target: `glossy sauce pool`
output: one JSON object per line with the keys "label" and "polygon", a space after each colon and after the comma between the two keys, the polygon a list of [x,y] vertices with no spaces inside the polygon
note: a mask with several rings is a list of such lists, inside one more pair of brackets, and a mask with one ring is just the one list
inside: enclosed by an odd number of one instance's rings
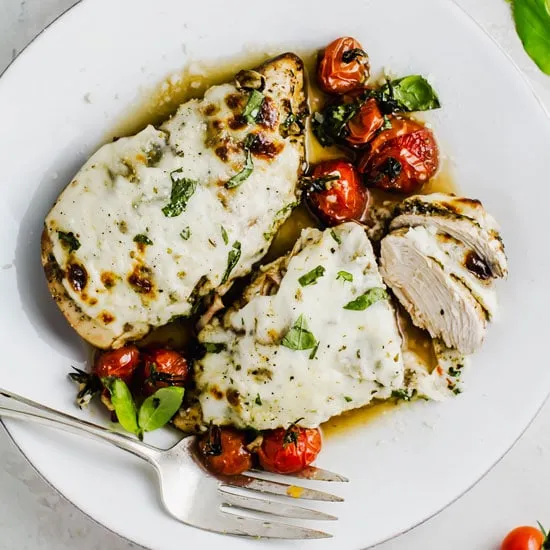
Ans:
{"label": "glossy sauce pool", "polygon": [[[116,137],[136,134],[149,124],[158,125],[173,114],[181,103],[193,98],[200,98],[210,86],[231,81],[239,69],[254,68],[273,56],[262,52],[247,53],[215,64],[191,62],[178,74],[172,75],[143,95],[139,102],[124,115],[105,138],[107,142]],[[324,437],[331,437],[368,424],[399,406],[397,402],[387,401],[347,412],[331,419],[322,425]],[[263,263],[267,263],[291,250],[304,227],[319,227],[318,222],[305,205],[296,208],[277,234]],[[408,317],[400,311],[399,323],[404,343],[404,347],[418,354],[429,369],[435,367],[435,358],[430,338],[427,333],[413,326]],[[156,330],[144,339],[140,345],[161,344],[183,349],[193,339],[193,323],[189,321],[179,321]],[[321,109],[327,99],[315,84],[316,53],[297,51],[306,66],[308,89],[308,103],[312,113]],[[313,136],[308,127],[306,152],[308,165],[312,165],[324,160],[351,156],[338,147],[323,148]],[[448,163],[444,160],[438,174],[420,191],[425,194],[436,192],[456,193],[457,189]],[[371,204],[387,206],[403,200],[404,196],[374,190]]]}

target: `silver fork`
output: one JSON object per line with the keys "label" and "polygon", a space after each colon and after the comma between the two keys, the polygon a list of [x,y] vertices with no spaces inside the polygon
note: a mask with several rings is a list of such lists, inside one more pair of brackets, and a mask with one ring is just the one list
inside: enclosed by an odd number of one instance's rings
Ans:
{"label": "silver fork", "polygon": [[[226,534],[283,539],[311,539],[332,537],[327,533],[296,525],[271,521],[271,515],[306,520],[337,520],[335,516],[281,501],[265,498],[267,494],[317,501],[342,502],[342,498],[321,491],[247,475],[229,476],[215,476],[206,470],[194,452],[196,437],[192,436],[186,437],[170,449],[161,450],[137,440],[55,410],[0,388],[0,395],[6,398],[6,402],[0,404],[0,416],[32,421],[68,432],[108,442],[145,460],[155,468],[159,477],[163,504],[168,512],[176,519],[186,524],[209,531]],[[342,476],[318,468],[310,467],[293,477],[312,480],[344,482],[348,480]]]}

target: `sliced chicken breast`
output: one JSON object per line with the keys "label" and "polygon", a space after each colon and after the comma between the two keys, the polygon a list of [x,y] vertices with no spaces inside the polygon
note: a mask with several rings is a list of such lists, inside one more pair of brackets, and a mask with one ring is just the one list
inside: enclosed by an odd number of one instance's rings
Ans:
{"label": "sliced chicken breast", "polygon": [[[454,262],[437,248],[436,232],[431,232],[421,227],[397,229],[383,239],[381,245],[381,272],[384,280],[410,315],[415,325],[428,331],[433,338],[441,338],[447,347],[455,349],[465,354],[472,353],[481,347],[487,328],[488,314],[465,283],[456,272]],[[487,303],[492,302],[487,292]]]}
{"label": "sliced chicken breast", "polygon": [[437,193],[423,196],[419,195],[411,197],[402,202],[395,210],[394,217],[390,224],[390,231],[405,227],[428,226],[436,228],[438,232],[446,234],[463,243],[472,253],[470,258],[471,270],[475,270],[483,277],[505,277],[508,271],[507,260],[497,224],[493,217],[486,212],[481,202],[474,200],[441,193]]}

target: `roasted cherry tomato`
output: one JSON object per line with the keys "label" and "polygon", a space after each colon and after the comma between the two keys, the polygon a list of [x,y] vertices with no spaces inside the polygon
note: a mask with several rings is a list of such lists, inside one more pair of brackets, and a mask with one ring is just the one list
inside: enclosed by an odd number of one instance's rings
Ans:
{"label": "roasted cherry tomato", "polygon": [[362,48],[361,44],[356,40],[350,37],[343,37],[337,39],[328,45],[322,54],[319,61],[317,74],[319,85],[324,92],[342,94],[360,87],[366,82],[369,77],[370,72],[369,59],[367,54]]}
{"label": "roasted cherry tomato", "polygon": [[501,550],[533,550],[550,549],[550,540],[542,528],[540,530],[530,526],[523,526],[515,529],[509,533],[503,541],[501,546]]}
{"label": "roasted cherry tomato", "polygon": [[252,467],[252,456],[246,447],[246,441],[244,433],[232,428],[221,428],[217,426],[210,426],[208,432],[199,440],[198,447],[207,468],[214,473],[230,476],[240,474],[248,470]]}
{"label": "roasted cherry tomato", "polygon": [[322,444],[320,431],[316,429],[307,429],[293,425],[286,429],[280,428],[265,432],[262,444],[258,451],[258,456],[260,463],[265,470],[283,474],[299,472],[312,463],[320,452]]}
{"label": "roasted cherry tomato", "polygon": [[361,158],[358,165],[359,172],[364,175],[366,184],[386,190],[408,193],[416,192],[437,172],[439,165],[439,150],[433,134],[431,130],[414,121],[398,119],[392,119],[392,128],[381,132],[371,141],[369,149]]}
{"label": "roasted cherry tomato", "polygon": [[188,378],[189,370],[187,361],[181,354],[175,351],[167,349],[156,349],[143,352],[143,375],[144,379],[142,387],[142,393],[147,396],[152,394],[160,388],[170,386],[184,386]]}
{"label": "roasted cherry tomato", "polygon": [[345,160],[330,160],[316,166],[309,181],[309,186],[306,192],[309,204],[314,212],[328,225],[336,225],[347,220],[360,219],[365,212],[368,202],[368,190],[364,187],[354,166]]}
{"label": "roasted cherry tomato", "polygon": [[345,139],[352,145],[358,146],[367,144],[375,135],[377,131],[381,129],[384,124],[384,117],[381,112],[375,99],[369,99],[360,109],[358,113],[348,122],[348,134]]}
{"label": "roasted cherry tomato", "polygon": [[102,353],[96,360],[92,372],[100,378],[109,377],[116,377],[121,379],[128,384],[131,382],[135,371],[138,366],[140,357],[140,353],[137,347],[132,345],[128,345],[116,350],[113,350]]}

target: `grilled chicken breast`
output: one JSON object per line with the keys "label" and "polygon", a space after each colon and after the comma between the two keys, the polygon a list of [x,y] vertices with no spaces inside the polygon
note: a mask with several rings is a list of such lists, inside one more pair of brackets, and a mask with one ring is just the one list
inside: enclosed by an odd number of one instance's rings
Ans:
{"label": "grilled chicken breast", "polygon": [[475,352],[483,342],[489,321],[497,315],[497,300],[494,280],[507,273],[507,262],[495,221],[484,210],[478,201],[437,194],[424,197],[412,197],[397,208],[397,215],[390,224],[390,232],[381,242],[381,270],[384,280],[410,315],[415,325],[428,331],[433,338],[441,339],[445,346],[466,355]]}
{"label": "grilled chicken breast", "polygon": [[299,194],[297,184],[304,165],[304,118],[307,113],[302,62],[294,54],[285,54],[252,71],[242,71],[233,83],[209,88],[202,100],[192,100],[180,106],[176,114],[157,129],[150,126],[138,134],[104,146],[90,158],[63,192],[46,219],[42,243],[42,259],[51,292],[69,322],[81,336],[99,348],[119,347],[178,316],[190,316],[203,297],[215,293],[223,295],[235,279],[248,273],[253,265],[265,254],[276,231],[290,214]]}
{"label": "grilled chicken breast", "polygon": [[363,226],[353,222],[323,231],[306,228],[291,254],[262,269],[260,274],[245,292],[241,301],[221,319],[216,318],[198,336],[208,352],[195,365],[195,379],[204,422],[220,425],[230,424],[242,428],[268,429],[288,425],[298,420],[301,426],[313,427],[342,412],[365,405],[373,399],[387,399],[396,391],[404,388],[405,379],[400,337],[393,308],[379,273],[374,253]]}

